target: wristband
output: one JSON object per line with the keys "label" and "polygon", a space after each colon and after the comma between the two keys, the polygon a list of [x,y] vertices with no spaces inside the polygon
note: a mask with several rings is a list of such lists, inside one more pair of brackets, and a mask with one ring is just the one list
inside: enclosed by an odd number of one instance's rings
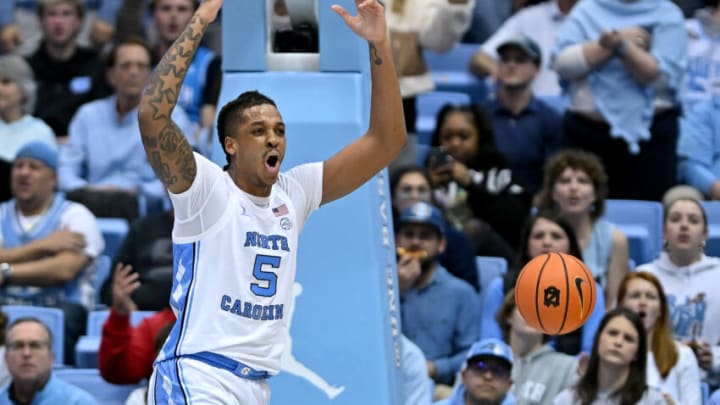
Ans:
{"label": "wristband", "polygon": [[9,282],[10,277],[12,273],[12,267],[9,263],[5,262],[1,263],[0,264],[0,275],[2,276],[2,280],[0,283],[0,287],[2,287],[8,284]]}

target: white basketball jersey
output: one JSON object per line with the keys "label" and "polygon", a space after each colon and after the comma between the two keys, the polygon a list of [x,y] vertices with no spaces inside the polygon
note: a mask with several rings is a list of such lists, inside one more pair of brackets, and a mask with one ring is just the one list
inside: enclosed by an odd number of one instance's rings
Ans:
{"label": "white basketball jersey", "polygon": [[280,369],[280,360],[283,350],[295,276],[299,233],[311,212],[320,205],[322,189],[322,163],[304,164],[280,175],[268,198],[250,196],[238,188],[227,173],[205,158],[196,153],[197,175],[190,189],[179,195],[171,195],[175,212],[173,235],[174,249],[174,280],[170,299],[177,321],[158,358],[160,360],[206,351],[223,355],[258,370],[276,374]]}

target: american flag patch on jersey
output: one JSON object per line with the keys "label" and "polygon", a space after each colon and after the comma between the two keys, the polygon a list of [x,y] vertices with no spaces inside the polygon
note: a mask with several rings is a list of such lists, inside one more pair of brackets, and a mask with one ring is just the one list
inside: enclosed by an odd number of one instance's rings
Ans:
{"label": "american flag patch on jersey", "polygon": [[289,212],[287,207],[286,204],[283,204],[277,207],[273,208],[272,207],[272,211],[274,215],[275,216],[280,216],[288,214]]}

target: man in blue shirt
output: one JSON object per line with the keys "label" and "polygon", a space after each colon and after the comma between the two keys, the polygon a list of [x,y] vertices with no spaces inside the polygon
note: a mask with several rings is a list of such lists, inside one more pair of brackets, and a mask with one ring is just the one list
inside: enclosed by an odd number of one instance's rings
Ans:
{"label": "man in blue shirt", "polygon": [[90,394],[79,388],[64,382],[54,377],[52,373],[53,359],[52,334],[48,327],[38,319],[30,317],[21,317],[12,322],[6,333],[6,345],[5,360],[12,378],[11,383],[3,388],[0,392],[0,404],[22,404],[45,405],[55,404],[78,405],[93,405],[97,403]]}
{"label": "man in blue shirt", "polygon": [[546,160],[559,149],[562,143],[561,115],[547,104],[533,95],[532,84],[540,69],[542,56],[540,48],[534,40],[524,36],[507,39],[497,47],[499,58],[497,70],[497,87],[495,99],[489,101],[486,105],[491,120],[497,148],[505,157],[512,171],[517,177],[523,187],[532,195],[541,189],[543,167]]}
{"label": "man in blue shirt", "polygon": [[423,351],[427,360],[428,375],[439,384],[452,385],[455,375],[459,370],[468,349],[477,338],[478,310],[479,306],[478,297],[472,286],[465,281],[451,275],[448,271],[438,264],[438,257],[444,250],[446,246],[442,216],[437,208],[424,202],[418,202],[403,210],[400,216],[396,240],[399,253],[398,265],[398,281],[401,297],[402,327],[403,333]]}

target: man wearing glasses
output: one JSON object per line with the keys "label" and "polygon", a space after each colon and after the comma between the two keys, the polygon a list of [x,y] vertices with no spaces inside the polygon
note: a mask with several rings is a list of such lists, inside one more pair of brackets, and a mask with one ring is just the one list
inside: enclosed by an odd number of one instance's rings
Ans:
{"label": "man wearing glasses", "polygon": [[512,384],[511,375],[513,360],[510,347],[500,340],[491,338],[474,343],[468,353],[466,362],[461,373],[462,381],[455,389],[451,397],[443,401],[435,403],[435,405],[457,405],[480,404],[515,405],[515,397],[509,392]]}
{"label": "man wearing glasses", "polygon": [[5,360],[12,379],[9,385],[5,386],[0,393],[0,404],[35,404],[39,405],[54,404],[95,405],[96,402],[91,395],[81,389],[53,377],[52,373],[53,359],[52,334],[48,327],[38,319],[31,317],[21,317],[12,322],[6,332],[6,343]]}

